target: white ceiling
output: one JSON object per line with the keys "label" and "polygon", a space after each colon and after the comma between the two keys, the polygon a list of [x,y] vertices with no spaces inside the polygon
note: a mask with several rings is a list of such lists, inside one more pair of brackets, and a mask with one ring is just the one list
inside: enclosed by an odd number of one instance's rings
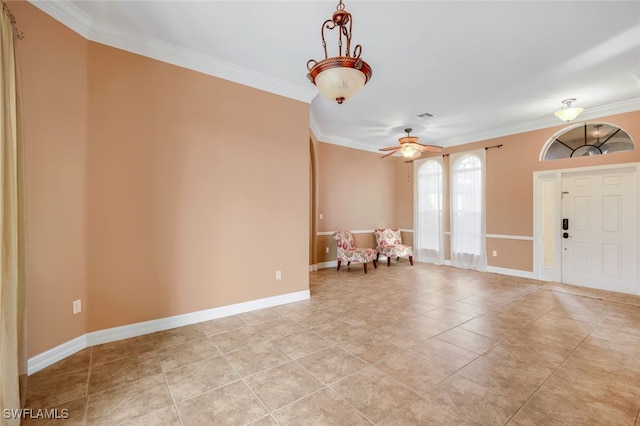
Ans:
{"label": "white ceiling", "polygon": [[[397,143],[405,127],[412,127],[422,143],[449,146],[562,124],[553,114],[563,99],[574,97],[585,110],[578,121],[640,109],[640,1],[584,1],[379,1],[345,0],[346,10],[353,14],[353,45],[362,44],[362,57],[373,69],[372,79],[357,97],[339,106],[321,97],[306,76],[308,59],[322,60],[321,24],[334,13],[338,0],[308,1],[158,1],[76,0],[36,1],[30,2],[88,39],[310,103],[310,125],[319,140],[372,151]],[[329,56],[337,55],[337,31],[326,31]],[[417,118],[422,113],[435,114],[434,118]]]}

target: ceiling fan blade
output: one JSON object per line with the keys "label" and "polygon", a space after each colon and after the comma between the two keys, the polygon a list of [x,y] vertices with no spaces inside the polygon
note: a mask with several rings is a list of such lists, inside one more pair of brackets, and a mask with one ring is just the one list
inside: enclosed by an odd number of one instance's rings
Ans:
{"label": "ceiling fan blade", "polygon": [[384,158],[393,154],[400,149],[398,148],[397,148],[392,151],[386,154],[379,158]]}
{"label": "ceiling fan blade", "polygon": [[381,148],[378,150],[383,151],[396,150],[400,148],[399,146],[395,146],[393,147],[389,147]]}
{"label": "ceiling fan blade", "polygon": [[443,151],[443,147],[433,145],[429,145],[417,144],[416,148],[420,151],[425,152],[441,152]]}

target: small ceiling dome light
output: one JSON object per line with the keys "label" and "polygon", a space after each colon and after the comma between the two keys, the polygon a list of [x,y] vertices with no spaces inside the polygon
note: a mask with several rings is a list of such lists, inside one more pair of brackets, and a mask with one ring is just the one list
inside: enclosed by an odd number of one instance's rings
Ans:
{"label": "small ceiling dome light", "polygon": [[[327,98],[340,104],[356,95],[372,77],[372,68],[360,58],[362,49],[361,45],[356,45],[352,55],[351,50],[352,26],[353,20],[351,14],[346,11],[342,0],[340,0],[331,19],[326,20],[321,26],[322,44],[324,49],[325,59],[318,62],[312,59],[307,62],[308,72],[307,76],[311,82],[317,86],[321,94]],[[338,57],[328,57],[324,33],[325,29],[333,30],[338,27]],[[346,42],[346,48],[343,57],[343,37]]]}
{"label": "small ceiling dome light", "polygon": [[570,98],[562,101],[564,106],[553,114],[563,121],[568,122],[576,118],[585,108],[579,107],[571,107],[571,103],[577,100],[574,98]]}

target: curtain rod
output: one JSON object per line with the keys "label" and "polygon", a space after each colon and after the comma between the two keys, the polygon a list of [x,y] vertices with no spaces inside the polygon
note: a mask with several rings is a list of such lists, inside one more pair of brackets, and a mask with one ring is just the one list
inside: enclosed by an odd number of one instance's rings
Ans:
{"label": "curtain rod", "polygon": [[[486,147],[483,148],[486,150],[493,148],[500,148],[504,145],[501,144],[497,144],[499,145],[495,145]],[[451,155],[448,153],[444,154],[442,154],[442,157],[447,157]]]}
{"label": "curtain rod", "polygon": [[25,37],[23,32],[21,31],[17,25],[17,22],[11,10],[4,0],[1,0],[2,5],[2,9],[7,15],[12,25],[13,30],[16,37],[21,40]]}

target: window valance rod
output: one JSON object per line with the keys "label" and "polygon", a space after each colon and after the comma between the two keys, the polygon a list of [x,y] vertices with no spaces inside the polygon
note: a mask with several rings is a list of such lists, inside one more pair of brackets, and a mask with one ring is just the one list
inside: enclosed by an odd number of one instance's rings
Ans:
{"label": "window valance rod", "polygon": [[9,18],[10,22],[11,22],[14,33],[17,39],[21,40],[25,37],[23,32],[18,28],[16,19],[15,18],[8,5],[2,0],[1,3],[2,3],[2,7],[3,13],[6,13]]}
{"label": "window valance rod", "polygon": [[[500,144],[497,144],[499,145],[495,145],[486,147],[483,148],[486,150],[494,148],[500,148],[504,145]],[[448,153],[444,154],[442,154],[442,157],[447,157],[451,155]]]}

